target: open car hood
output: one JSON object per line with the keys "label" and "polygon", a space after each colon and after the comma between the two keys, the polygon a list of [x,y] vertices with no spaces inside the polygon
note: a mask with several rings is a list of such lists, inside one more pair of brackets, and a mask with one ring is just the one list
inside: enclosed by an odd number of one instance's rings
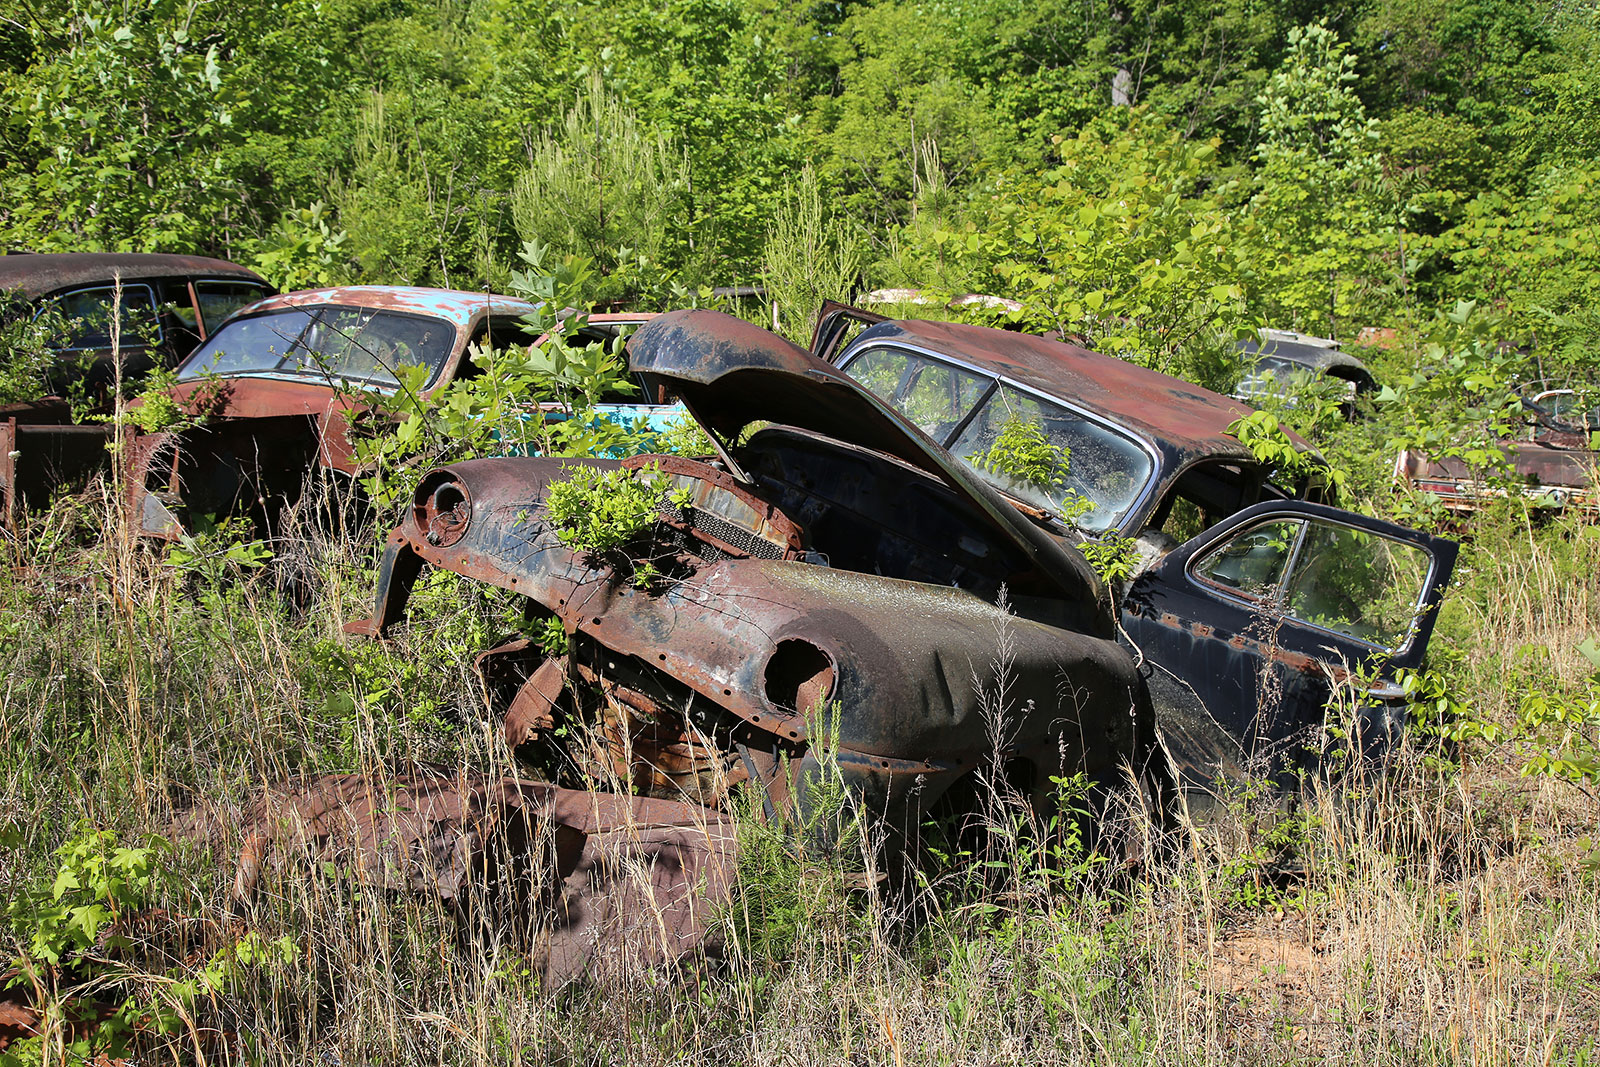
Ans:
{"label": "open car hood", "polygon": [[[895,457],[935,477],[987,518],[995,531],[1020,548],[1060,598],[1076,601],[1098,597],[1099,582],[1080,554],[1069,551],[1028,519],[998,491],[970,473],[962,463],[844,373],[786,339],[733,316],[711,310],[685,310],[664,314],[639,329],[627,342],[629,367],[680,398],[701,425],[724,442],[732,441],[749,424],[760,421],[790,426]],[[1019,594],[1050,595],[1043,589],[1018,589]]]}

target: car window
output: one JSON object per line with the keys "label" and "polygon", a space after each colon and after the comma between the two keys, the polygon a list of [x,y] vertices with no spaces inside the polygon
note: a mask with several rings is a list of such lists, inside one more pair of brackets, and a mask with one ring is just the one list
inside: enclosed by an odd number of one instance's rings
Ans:
{"label": "car window", "polygon": [[1241,595],[1273,603],[1290,618],[1391,651],[1404,645],[1413,625],[1432,561],[1423,548],[1354,527],[1325,521],[1277,520],[1249,528],[1208,552],[1192,566],[1194,577]]}
{"label": "car window", "polygon": [[488,349],[504,351],[514,347],[525,348],[538,340],[539,332],[528,325],[519,315],[493,314],[484,319],[474,332],[454,374],[454,381],[467,381],[480,377],[486,368],[473,358],[474,351],[482,352]]}
{"label": "car window", "polygon": [[356,307],[331,307],[321,312],[303,335],[281,370],[290,372],[377,385],[398,385],[397,370],[403,366],[422,366],[430,369],[429,380],[438,373],[454,346],[457,328],[443,319]]}
{"label": "car window", "polygon": [[426,316],[363,308],[333,306],[314,311],[300,308],[283,309],[231,321],[192,354],[178,371],[179,381],[210,374],[230,375],[271,373],[306,377],[322,381],[337,379],[383,387],[399,384],[394,371],[404,365],[428,366],[430,382],[453,349],[457,330],[447,321]]}
{"label": "car window", "polygon": [[234,320],[215,333],[185,361],[178,371],[179,381],[197,378],[205,374],[237,374],[274,371],[312,320],[311,312],[298,308],[290,308]]}
{"label": "car window", "polygon": [[1303,525],[1301,521],[1277,521],[1254,527],[1234,537],[1202,558],[1194,567],[1195,575],[1213,584],[1257,598],[1276,598]]}
{"label": "car window", "polygon": [[162,310],[176,320],[181,327],[197,337],[199,326],[195,308],[186,282],[175,279],[159,283],[159,295]]}
{"label": "car window", "polygon": [[993,379],[894,347],[881,347],[865,350],[846,366],[847,373],[894,407],[912,423],[942,445],[948,446],[951,435],[992,384]]}
{"label": "car window", "polygon": [[[55,298],[54,303],[69,326],[68,336],[61,351],[110,349],[112,345],[112,314],[117,298],[115,287],[81,289]],[[123,285],[121,293],[119,342],[124,347],[142,347],[158,344],[162,337],[155,296],[149,285]]]}
{"label": "car window", "polygon": [[1411,627],[1431,559],[1423,549],[1351,527],[1313,521],[1308,528],[1286,587],[1286,603],[1291,616],[1387,649],[1402,646]]}
{"label": "car window", "polygon": [[1151,457],[1134,439],[1073,410],[1003,383],[982,406],[949,449],[998,487],[1036,506],[1063,514],[1083,530],[1097,532],[1114,529],[1142,495],[1155,470]]}
{"label": "car window", "polygon": [[241,308],[267,295],[264,287],[246,282],[211,280],[200,280],[193,283],[204,326],[208,332],[215,332],[222,324],[226,318]]}

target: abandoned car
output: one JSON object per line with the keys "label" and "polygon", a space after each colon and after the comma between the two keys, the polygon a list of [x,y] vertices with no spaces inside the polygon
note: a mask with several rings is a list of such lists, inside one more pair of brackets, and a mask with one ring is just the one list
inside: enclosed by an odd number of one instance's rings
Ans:
{"label": "abandoned car", "polygon": [[[47,382],[42,382],[39,398],[61,395],[69,383],[66,375],[91,377],[95,384],[106,385],[114,375],[112,363],[120,357],[125,378],[137,377],[153,366],[173,366],[220,325],[234,310],[272,293],[273,287],[250,269],[222,260],[196,256],[148,254],[23,254],[0,257],[0,292],[27,306],[31,315],[58,314],[65,333],[59,340],[60,363]],[[117,325],[119,349],[112,352],[112,307],[121,309]]]}
{"label": "abandoned car", "polygon": [[1468,515],[1489,500],[1515,494],[1532,506],[1554,510],[1572,508],[1587,512],[1600,511],[1600,451],[1596,451],[1594,434],[1600,425],[1594,410],[1587,410],[1582,392],[1566,389],[1540,390],[1522,400],[1525,428],[1522,438],[1500,441],[1501,463],[1478,469],[1458,455],[1435,458],[1417,450],[1404,450],[1396,459],[1393,474],[1395,483],[1433,496],[1450,512]]}
{"label": "abandoned car", "polygon": [[[1144,573],[1132,574],[1119,611],[1122,631],[1143,662],[1167,746],[1190,784],[1260,766],[1286,766],[1319,729],[1334,691],[1364,666],[1386,673],[1419,665],[1457,551],[1453,543],[1293,496],[1321,496],[1317,478],[1302,476],[1290,483],[1228,431],[1248,407],[1199,387],[1074,345],[957,323],[887,321],[833,304],[823,312],[813,343],[1065,543],[1086,534],[1107,545],[1131,537]],[[1056,469],[1030,482],[995,462],[1018,418],[1037,430]],[[1398,691],[1382,681],[1354,695],[1369,748],[1390,737],[1405,717]],[[839,338],[850,321],[867,327],[843,345]],[[1292,438],[1308,455],[1307,467],[1320,461],[1303,441]]]}
{"label": "abandoned car", "polygon": [[[0,257],[0,297],[8,301],[0,315],[51,319],[60,336],[49,341],[58,354],[55,364],[43,374],[34,395],[9,399],[0,406],[0,503],[9,526],[15,509],[31,499],[42,503],[55,489],[103,468],[111,428],[104,422],[76,422],[67,394],[73,393],[80,409],[105,410],[114,380],[136,381],[153,367],[173,367],[235,310],[275,291],[257,273],[227,261],[195,256],[144,254],[20,254]],[[113,330],[113,307],[120,311]]]}
{"label": "abandoned car", "polygon": [[[389,394],[401,389],[400,367],[426,367],[423,397],[482,372],[471,350],[543,342],[526,320],[537,305],[509,296],[407,287],[357,286],[290,293],[263,300],[240,311],[178,367],[177,384],[166,392],[179,408],[200,418],[200,424],[180,431],[139,434],[129,447],[127,480],[142,533],[167,538],[186,530],[193,516],[246,514],[270,537],[285,505],[296,500],[309,476],[328,471],[347,476],[358,472],[350,434],[352,418],[371,408],[370,393]],[[593,316],[567,338],[569,344],[611,339],[641,316]],[[651,407],[643,395],[617,398],[618,402]]]}
{"label": "abandoned car", "polygon": [[[1149,696],[1174,687],[1150,682],[1158,668],[1189,688],[1160,714],[1186,782],[1200,786],[1321,721],[1337,670],[1420,658],[1455,546],[1321,505],[1289,499],[1224,427],[1243,407],[1156,373],[1039,339],[949,323],[877,322],[841,350],[839,362],[880,383],[885,401],[820,357],[757,327],[714,311],[684,311],[660,316],[629,340],[630,367],[684,404],[716,445],[716,457],[637,457],[624,461],[512,458],[469,461],[430,472],[385,547],[372,618],[351,625],[352,633],[382,634],[403,619],[410,590],[425,566],[447,569],[528,597],[530,634],[486,651],[477,660],[486,696],[506,730],[560,785],[600,780],[649,795],[720,807],[731,790],[754,788],[762,804],[785,804],[827,749],[864,811],[903,829],[940,796],[997,762],[1020,793],[1047,807],[1058,778],[1078,772],[1112,785],[1130,768],[1152,796],[1171,784]],[[570,544],[549,506],[552,489],[579,473],[622,469],[660,491],[654,519],[621,554]],[[1232,517],[1176,549],[1133,582],[1120,617],[1082,552],[1085,531],[1138,531],[1168,516],[1180,498]],[[1060,480],[1093,503],[1074,526],[1061,517],[1055,475],[1026,486],[975,458],[1017,417],[1062,446]],[[1256,715],[1264,685],[1279,668],[1296,673],[1265,717]],[[828,352],[842,316],[823,317],[817,347]],[[1041,392],[1046,380],[1084,390],[1077,398]]]}
{"label": "abandoned car", "polygon": [[1258,340],[1239,341],[1238,349],[1243,362],[1243,374],[1231,395],[1248,403],[1259,403],[1269,397],[1292,403],[1297,382],[1323,380],[1335,382],[1344,400],[1341,406],[1347,418],[1356,417],[1356,398],[1375,392],[1378,384],[1361,359],[1341,350],[1337,341],[1285,330],[1262,328]]}
{"label": "abandoned car", "polygon": [[[991,727],[982,711],[989,700],[1012,702],[1008,767],[1018,788],[1047,797],[1053,776],[1081,769],[1113,781],[1119,764],[1147,759],[1153,746],[1150,717],[1131,657],[1116,644],[1114,622],[1089,566],[842,373],[773,334],[718,312],[667,313],[641,329],[629,342],[630,367],[674,395],[722,445],[719,458],[637,457],[628,460],[484,459],[435,470],[423,480],[410,513],[385,546],[374,616],[355,630],[381,634],[403,617],[409,590],[426,563],[528,595],[538,626],[557,619],[567,650],[556,654],[522,638],[483,653],[478,666],[511,743],[528,745],[559,785],[614,778],[637,792],[718,807],[732,789],[754,787],[762,803],[783,806],[826,747],[867,813],[903,828],[910,814],[979,769]],[[579,469],[619,468],[641,472],[655,468],[669,489],[657,522],[632,552],[659,570],[663,580],[638,587],[625,564],[564,544],[544,504],[547,491]],[[736,447],[727,445],[755,422],[769,423]],[[579,723],[593,727],[593,741],[572,744]]]}

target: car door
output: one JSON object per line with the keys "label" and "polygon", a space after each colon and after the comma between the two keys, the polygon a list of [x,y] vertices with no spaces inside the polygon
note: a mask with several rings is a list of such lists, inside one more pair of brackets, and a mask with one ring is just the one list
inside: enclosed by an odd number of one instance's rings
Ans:
{"label": "car door", "polygon": [[1361,686],[1353,743],[1369,753],[1384,747],[1403,721],[1403,706],[1390,679],[1396,669],[1419,667],[1458,551],[1456,543],[1343,510],[1301,501],[1270,501],[1251,506],[1173,550],[1130,584],[1121,612],[1126,636],[1141,657],[1165,741],[1188,787],[1206,787],[1220,775],[1279,774],[1314,764],[1324,735],[1321,729],[1336,685],[1347,680]]}

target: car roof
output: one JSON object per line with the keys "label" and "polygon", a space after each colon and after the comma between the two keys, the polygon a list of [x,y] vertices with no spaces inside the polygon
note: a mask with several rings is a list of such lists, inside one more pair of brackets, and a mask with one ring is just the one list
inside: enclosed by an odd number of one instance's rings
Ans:
{"label": "car roof", "polygon": [[410,312],[446,319],[459,327],[467,325],[486,310],[515,314],[526,314],[537,310],[538,304],[512,297],[487,293],[406,286],[345,286],[291,292],[263,299],[241,310],[244,315],[284,308],[331,304]]}
{"label": "car roof", "polygon": [[248,280],[270,288],[269,283],[254,271],[229,261],[202,256],[143,253],[43,253],[0,256],[0,291],[17,291],[30,298],[47,294],[67,287],[109,283],[115,275],[129,281],[186,276]]}
{"label": "car roof", "polygon": [[1268,336],[1260,341],[1249,340],[1241,341],[1238,346],[1241,352],[1252,357],[1276,357],[1317,372],[1327,372],[1334,368],[1347,368],[1369,374],[1363,362],[1338,348],[1334,342],[1308,343],[1303,340],[1288,340],[1281,337]]}
{"label": "car roof", "polygon": [[[1192,383],[1077,346],[1026,334],[960,323],[916,320],[890,320],[864,330],[849,344],[852,351],[873,341],[899,341],[941,355],[1095,412],[1144,436],[1169,453],[1165,463],[1183,465],[1198,458],[1232,458],[1255,463],[1250,449],[1226,431],[1230,424],[1254,410],[1244,404]],[[1310,452],[1310,446],[1291,433],[1294,444]]]}

